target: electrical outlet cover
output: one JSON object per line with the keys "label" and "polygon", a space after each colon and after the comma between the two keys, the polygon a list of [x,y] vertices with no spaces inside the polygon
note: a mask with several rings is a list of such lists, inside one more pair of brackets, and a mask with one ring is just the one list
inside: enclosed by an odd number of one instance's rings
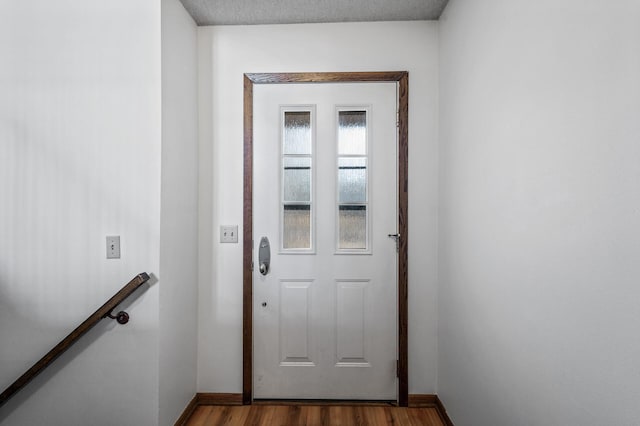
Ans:
{"label": "electrical outlet cover", "polygon": [[120,236],[106,236],[106,245],[107,259],[120,259]]}

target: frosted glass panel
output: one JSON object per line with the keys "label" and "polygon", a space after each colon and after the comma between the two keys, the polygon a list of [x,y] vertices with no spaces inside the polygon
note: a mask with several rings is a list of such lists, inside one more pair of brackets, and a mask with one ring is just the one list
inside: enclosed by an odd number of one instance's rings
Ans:
{"label": "frosted glass panel", "polygon": [[366,158],[338,158],[338,171],[339,203],[365,203],[367,200],[367,162]]}
{"label": "frosted glass panel", "polygon": [[339,206],[339,236],[338,249],[366,249],[366,240],[367,218],[366,206]]}
{"label": "frosted glass panel", "polygon": [[367,138],[366,129],[366,111],[339,111],[339,117],[338,146],[339,155],[366,155],[366,142]]}
{"label": "frosted glass panel", "polygon": [[309,205],[285,205],[283,213],[283,249],[307,249],[311,248],[311,210]]}
{"label": "frosted glass panel", "polygon": [[310,155],[312,143],[311,132],[311,112],[307,111],[288,111],[284,113],[283,154],[288,155]]}
{"label": "frosted glass panel", "polygon": [[297,157],[285,157],[283,160],[284,164],[283,183],[283,196],[285,202],[295,201],[299,202],[310,201],[311,185],[311,158],[305,157],[301,158]]}

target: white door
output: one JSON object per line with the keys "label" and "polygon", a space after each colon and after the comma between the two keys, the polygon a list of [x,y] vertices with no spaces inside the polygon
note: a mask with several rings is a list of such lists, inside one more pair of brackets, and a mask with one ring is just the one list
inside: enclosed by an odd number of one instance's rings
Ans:
{"label": "white door", "polygon": [[[397,232],[396,82],[390,83],[357,83],[258,85],[254,86],[254,180],[253,184],[254,268],[253,292],[254,374],[254,398],[395,400],[397,392],[396,371],[397,345],[397,253],[395,240],[388,236]],[[260,271],[259,246],[262,237],[267,237],[270,244],[270,264],[265,276]]]}

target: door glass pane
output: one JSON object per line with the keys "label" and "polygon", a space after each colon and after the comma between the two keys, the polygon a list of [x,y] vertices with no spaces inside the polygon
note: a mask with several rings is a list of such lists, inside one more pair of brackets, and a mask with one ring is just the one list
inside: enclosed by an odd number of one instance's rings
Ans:
{"label": "door glass pane", "polygon": [[338,140],[338,147],[339,155],[366,155],[367,130],[366,119],[366,111],[339,111]]}
{"label": "door glass pane", "polygon": [[283,218],[283,249],[311,249],[311,212],[310,205],[284,205]]}
{"label": "door glass pane", "polygon": [[339,203],[365,203],[367,200],[367,159],[356,157],[338,158],[338,176],[339,198]]}
{"label": "door glass pane", "polygon": [[311,111],[285,111],[284,116],[283,149],[283,154],[288,155],[310,155],[312,143],[311,124]]}
{"label": "door glass pane", "polygon": [[314,111],[313,107],[305,107],[293,106],[288,110],[282,109],[283,129],[282,140],[281,213],[282,234],[281,246],[282,250],[308,250],[312,249],[313,222],[312,215],[314,211],[312,207],[313,197],[313,134],[312,124]]}
{"label": "door glass pane", "polygon": [[340,205],[339,208],[339,236],[338,249],[366,249],[366,230],[367,226],[366,213],[366,206],[353,206],[351,205],[345,206]]}
{"label": "door glass pane", "polygon": [[311,200],[311,158],[307,157],[285,157],[283,160],[284,165],[283,182],[283,197],[285,202],[297,201],[302,202]]}

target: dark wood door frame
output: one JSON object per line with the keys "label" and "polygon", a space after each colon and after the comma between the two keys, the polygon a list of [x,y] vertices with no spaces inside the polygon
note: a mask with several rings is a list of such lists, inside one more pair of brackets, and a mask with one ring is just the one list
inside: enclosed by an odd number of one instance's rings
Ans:
{"label": "dark wood door frame", "polygon": [[253,90],[254,84],[330,83],[383,82],[396,82],[398,89],[398,124],[397,128],[398,148],[398,231],[400,235],[398,258],[398,363],[398,406],[408,406],[408,224],[407,220],[408,212],[408,72],[403,71],[395,72],[348,72],[326,73],[253,73],[244,75],[244,188],[243,201],[244,205],[243,224],[243,404],[252,404],[253,352],[253,273],[252,269],[253,241]]}

